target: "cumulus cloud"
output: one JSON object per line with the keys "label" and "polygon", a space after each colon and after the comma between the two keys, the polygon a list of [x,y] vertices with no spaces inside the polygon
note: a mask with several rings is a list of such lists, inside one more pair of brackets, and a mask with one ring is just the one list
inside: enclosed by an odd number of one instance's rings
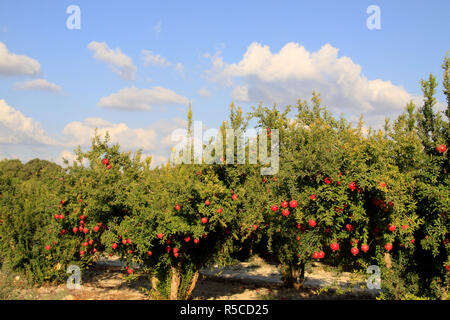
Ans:
{"label": "cumulus cloud", "polygon": [[236,86],[233,90],[231,94],[232,99],[238,101],[247,102],[249,101],[248,92],[248,86],[244,85],[245,86]]}
{"label": "cumulus cloud", "polygon": [[8,105],[5,100],[0,100],[0,144],[13,145],[53,145],[57,144],[55,140],[48,136],[47,134],[40,124],[31,118],[27,117],[21,112]]}
{"label": "cumulus cloud", "polygon": [[54,93],[58,93],[62,92],[62,88],[59,86],[55,84],[51,83],[44,79],[37,79],[33,80],[25,81],[23,82],[14,84],[14,89],[21,90],[32,90],[45,91]]}
{"label": "cumulus cloud", "polygon": [[[170,155],[170,147],[174,146],[177,142],[171,140],[172,132],[177,129],[186,128],[186,120],[179,118],[160,120],[146,128],[131,128],[123,123],[112,123],[101,118],[87,118],[83,121],[71,122],[64,127],[62,134],[62,139],[66,147],[74,147],[78,145],[84,148],[88,148],[91,144],[91,140],[94,136],[97,128],[97,134],[104,136],[108,131],[112,143],[118,143],[122,150],[136,151],[140,148],[143,152],[143,159],[148,156],[152,156],[152,166],[155,166],[167,163]],[[71,152],[64,151],[65,158],[73,161],[74,156]]]}
{"label": "cumulus cloud", "polygon": [[204,87],[200,88],[197,92],[198,95],[202,97],[211,97],[211,93],[205,88]]}
{"label": "cumulus cloud", "polygon": [[154,54],[152,51],[148,50],[142,50],[141,55],[142,53],[142,58],[144,66],[150,66],[148,65],[155,66],[169,67],[173,64],[165,58],[158,54]]}
{"label": "cumulus cloud", "polygon": [[326,43],[321,49],[315,52],[310,52],[298,43],[288,43],[278,52],[273,53],[268,46],[264,46],[255,42],[250,45],[241,60],[235,63],[228,64],[224,62],[220,51],[213,55],[204,55],[212,61],[212,67],[205,72],[206,79],[221,85],[233,87],[232,96],[235,100],[247,102],[263,102],[269,104],[277,103],[282,105],[295,104],[298,98],[304,99],[309,98],[314,90],[321,93],[323,104],[329,107],[332,111],[349,115],[363,113],[369,117],[389,113],[400,113],[410,99],[417,99],[401,86],[395,85],[388,81],[380,79],[370,80],[362,74],[362,68],[348,57],[338,57],[338,49]]}
{"label": "cumulus cloud", "polygon": [[109,48],[108,44],[104,42],[98,42],[94,41],[88,44],[88,49],[94,52],[94,58],[101,61],[107,63],[111,70],[116,73],[121,77],[127,80],[134,80],[137,69],[133,62],[131,58],[123,53],[119,48],[113,49]]}
{"label": "cumulus cloud", "polygon": [[139,89],[135,87],[122,89],[106,97],[102,97],[97,104],[99,107],[123,110],[149,110],[154,106],[169,105],[167,104],[178,105],[187,105],[190,101],[184,96],[180,95],[169,89],[161,87],[153,87],[150,89]]}
{"label": "cumulus cloud", "polygon": [[30,76],[37,75],[41,73],[41,67],[39,62],[27,56],[23,55],[18,55],[10,52],[4,43],[0,41],[0,75],[9,76],[17,76],[26,75]]}
{"label": "cumulus cloud", "polygon": [[136,149],[141,149],[151,150],[155,148],[156,140],[156,135],[155,130],[148,128],[130,128],[124,123],[119,123],[115,124],[99,118],[88,118],[81,122],[71,122],[64,127],[63,132],[63,139],[68,144],[73,145],[90,146],[92,137],[95,135],[95,130],[98,129],[98,134],[104,136],[108,131],[112,142],[116,142],[127,148]]}

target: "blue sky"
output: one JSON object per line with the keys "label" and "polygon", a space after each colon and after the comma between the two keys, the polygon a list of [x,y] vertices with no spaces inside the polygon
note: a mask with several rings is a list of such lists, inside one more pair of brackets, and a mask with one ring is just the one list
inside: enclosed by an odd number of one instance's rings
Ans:
{"label": "blue sky", "polygon": [[[187,102],[191,102],[195,118],[209,127],[217,127],[228,116],[229,105],[233,100],[247,112],[260,101],[270,105],[275,101],[282,105],[294,102],[296,98],[309,99],[312,88],[320,92],[325,103],[336,113],[342,112],[353,120],[363,111],[368,125],[380,125],[384,116],[396,117],[407,99],[420,100],[419,82],[431,72],[441,81],[442,75],[441,62],[450,45],[448,34],[450,5],[449,1],[245,1],[228,1],[223,3],[210,1],[12,1],[2,0],[0,4],[0,42],[6,48],[0,56],[0,100],[4,100],[0,121],[0,157],[18,157],[25,161],[36,156],[59,161],[62,155],[67,157],[77,144],[88,146],[88,133],[96,127],[113,130],[115,139],[126,149],[135,149],[142,145],[145,153],[156,157],[155,162],[164,162],[170,148],[167,138],[173,128],[182,126],[187,110]],[[77,4],[81,11],[81,30],[69,30],[66,26],[67,6]],[[368,5],[378,5],[381,11],[381,30],[369,30],[366,26]],[[24,69],[23,55],[39,63],[39,68]],[[137,92],[148,110],[138,110],[132,95]],[[442,89],[439,85],[437,99],[443,101]],[[11,56],[17,59],[17,65],[9,65]],[[132,76],[123,76],[123,68],[131,72]]]}

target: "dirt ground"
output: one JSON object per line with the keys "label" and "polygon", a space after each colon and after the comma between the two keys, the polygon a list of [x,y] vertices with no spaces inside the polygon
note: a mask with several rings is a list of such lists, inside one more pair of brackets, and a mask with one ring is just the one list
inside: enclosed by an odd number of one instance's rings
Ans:
{"label": "dirt ground", "polygon": [[[234,267],[203,269],[191,299],[204,300],[258,300],[265,299],[286,300],[309,299],[374,299],[377,293],[373,290],[365,289],[365,276],[343,272],[337,272],[331,268],[316,263],[310,272],[306,272],[304,286],[301,290],[290,289],[283,287],[279,270],[275,266],[265,263],[262,259],[254,258],[247,262],[242,262]],[[133,280],[129,281],[121,263],[117,258],[99,259],[95,269],[83,272],[83,282],[80,289],[68,289],[66,285],[52,286],[45,286],[34,289],[23,290],[19,296],[23,299],[54,300],[144,300],[149,299],[148,293],[151,288],[149,280],[145,277],[138,277]]]}

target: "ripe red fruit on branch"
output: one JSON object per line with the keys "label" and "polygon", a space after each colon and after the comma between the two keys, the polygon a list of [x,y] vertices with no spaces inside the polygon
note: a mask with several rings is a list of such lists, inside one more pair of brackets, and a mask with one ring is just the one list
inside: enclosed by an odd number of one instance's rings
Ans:
{"label": "ripe red fruit on branch", "polygon": [[353,247],[351,250],[351,253],[355,256],[359,253],[359,249],[357,247]]}
{"label": "ripe red fruit on branch", "polygon": [[218,208],[217,211],[217,213],[220,213],[218,214],[222,213],[223,209],[222,208]]}
{"label": "ripe red fruit on branch", "polygon": [[168,254],[171,250],[171,247],[170,246],[166,246],[166,248],[165,249]]}
{"label": "ripe red fruit on branch", "polygon": [[313,202],[316,198],[316,195],[314,194],[313,193],[310,197],[310,198]]}
{"label": "ripe red fruit on branch", "polygon": [[180,253],[176,252],[173,254],[176,259],[179,255],[179,254]]}
{"label": "ripe red fruit on branch", "polygon": [[113,249],[116,249],[118,245],[115,243],[113,243],[112,246]]}
{"label": "ripe red fruit on branch", "polygon": [[369,250],[369,246],[367,244],[363,244],[361,245],[361,249],[363,252],[367,252]]}
{"label": "ripe red fruit on branch", "polygon": [[332,250],[334,252],[339,250],[339,244],[337,243],[332,243],[331,242],[330,247]]}
{"label": "ripe red fruit on branch", "polygon": [[195,239],[193,240],[196,245],[199,241],[199,239]]}
{"label": "ripe red fruit on branch", "polygon": [[388,230],[392,232],[394,232],[396,230],[396,226],[392,224],[393,225],[389,224],[388,226]]}
{"label": "ripe red fruit on branch", "polygon": [[88,241],[89,245],[93,245],[94,241],[91,239],[90,241],[89,239],[89,243]]}
{"label": "ripe red fruit on branch", "polygon": [[178,248],[174,247],[176,248],[173,248],[173,252],[176,253],[178,252]]}
{"label": "ripe red fruit on branch", "polygon": [[88,242],[84,242],[82,245],[86,247],[88,246]]}
{"label": "ripe red fruit on branch", "polygon": [[130,276],[134,271],[133,269],[129,268],[128,267],[127,272]]}
{"label": "ripe red fruit on branch", "polygon": [[235,200],[239,197],[235,194],[232,195],[232,200]]}
{"label": "ripe red fruit on branch", "polygon": [[308,223],[311,227],[315,227],[316,225],[317,224],[315,220],[309,220]]}
{"label": "ripe red fruit on branch", "polygon": [[178,204],[175,205],[175,210],[179,211],[181,208],[182,207]]}
{"label": "ripe red fruit on branch", "polygon": [[320,259],[324,258],[325,254],[324,255],[324,251],[320,251],[318,254],[318,258]]}
{"label": "ripe red fruit on branch", "polygon": [[102,161],[103,164],[106,165],[110,162],[109,161],[107,158],[104,158]]}
{"label": "ripe red fruit on branch", "polygon": [[436,150],[440,153],[444,153],[446,150],[446,146],[443,144],[438,145],[436,146]]}
{"label": "ripe red fruit on branch", "polygon": [[296,208],[298,204],[299,203],[295,200],[291,200],[289,203],[289,206],[292,208]]}
{"label": "ripe red fruit on branch", "polygon": [[94,232],[98,232],[99,230],[99,226],[94,226],[93,228]]}
{"label": "ripe red fruit on branch", "polygon": [[127,243],[128,242],[124,239],[123,238],[122,242],[125,246]]}
{"label": "ripe red fruit on branch", "polygon": [[356,181],[355,183],[354,181],[350,183],[349,184],[348,186],[351,191],[354,191],[357,187]]}
{"label": "ripe red fruit on branch", "polygon": [[408,226],[410,225],[403,225],[400,227],[404,230],[410,227]]}
{"label": "ripe red fruit on branch", "polygon": [[78,232],[78,228],[76,227],[75,227],[72,229],[74,233],[77,233]]}
{"label": "ripe red fruit on branch", "polygon": [[153,255],[152,254],[152,251],[148,251],[147,254],[149,256]]}
{"label": "ripe red fruit on branch", "polygon": [[85,251],[80,251],[80,256],[83,256],[85,253]]}
{"label": "ripe red fruit on branch", "polygon": [[205,203],[206,206],[209,206],[210,205],[210,201],[208,200],[206,200]]}
{"label": "ripe red fruit on branch", "polygon": [[346,228],[348,231],[352,231],[354,228],[351,224],[347,224],[346,227]]}
{"label": "ripe red fruit on branch", "polygon": [[287,208],[288,206],[288,202],[287,201],[283,201],[281,204],[282,209],[283,208]]}
{"label": "ripe red fruit on branch", "polygon": [[164,235],[162,233],[158,233],[160,234],[157,234],[157,237],[160,239],[162,239]]}
{"label": "ripe red fruit on branch", "polygon": [[208,220],[206,217],[202,217],[204,218],[201,218],[201,222],[204,224],[205,224],[209,221]]}
{"label": "ripe red fruit on branch", "polygon": [[330,178],[328,177],[327,176],[324,180],[324,181],[326,184],[330,184],[331,182]]}
{"label": "ripe red fruit on branch", "polygon": [[271,208],[272,211],[275,212],[279,210],[277,209],[279,209],[277,205],[272,205]]}
{"label": "ripe red fruit on branch", "polygon": [[388,243],[384,246],[387,251],[393,250],[392,249],[393,247],[391,243]]}
{"label": "ripe red fruit on branch", "polygon": [[46,245],[45,248],[48,252],[51,248],[51,246],[50,245]]}
{"label": "ripe red fruit on branch", "polygon": [[319,253],[316,251],[315,251],[312,256],[314,259],[319,259]]}
{"label": "ripe red fruit on branch", "polygon": [[87,234],[89,231],[87,228],[84,228],[83,231],[83,233]]}
{"label": "ripe red fruit on branch", "polygon": [[253,226],[254,230],[257,230],[258,226],[259,225],[255,224]]}
{"label": "ripe red fruit on branch", "polygon": [[283,217],[284,216],[288,216],[290,213],[288,209],[283,209],[282,212]]}
{"label": "ripe red fruit on branch", "polygon": [[133,241],[129,238],[126,239],[128,240],[126,240],[128,244],[131,244],[132,242]]}
{"label": "ripe red fruit on branch", "polygon": [[112,167],[111,163],[110,165],[109,163],[107,166],[107,169],[111,169]]}
{"label": "ripe red fruit on branch", "polygon": [[184,238],[185,242],[189,242],[190,241],[190,237],[188,236],[187,236]]}

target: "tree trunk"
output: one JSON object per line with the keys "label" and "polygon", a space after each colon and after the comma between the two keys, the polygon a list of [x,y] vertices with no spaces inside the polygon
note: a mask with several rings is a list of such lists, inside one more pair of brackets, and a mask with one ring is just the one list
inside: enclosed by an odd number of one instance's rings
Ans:
{"label": "tree trunk", "polygon": [[152,291],[154,291],[154,293],[157,297],[161,297],[161,295],[159,291],[157,286],[159,282],[159,281],[156,276],[152,276],[151,279],[151,283]]}
{"label": "tree trunk", "polygon": [[298,290],[299,289],[303,286],[303,284],[305,276],[305,264],[303,261],[300,265],[300,274],[298,278],[298,282],[296,283],[294,287]]}
{"label": "tree trunk", "polygon": [[185,298],[188,299],[192,292],[195,288],[196,284],[198,280],[199,275],[199,271],[196,271],[194,274],[193,279],[192,277],[191,283],[188,290],[187,290]]}
{"label": "tree trunk", "polygon": [[305,265],[303,262],[300,266],[300,269],[293,268],[289,266],[284,265],[281,267],[282,277],[285,286],[289,288],[294,288],[297,290],[301,288],[303,284],[304,280],[305,269]]}
{"label": "tree trunk", "polygon": [[171,285],[170,292],[170,300],[177,300],[178,298],[178,291],[180,283],[180,273],[178,269],[174,267],[172,267]]}

